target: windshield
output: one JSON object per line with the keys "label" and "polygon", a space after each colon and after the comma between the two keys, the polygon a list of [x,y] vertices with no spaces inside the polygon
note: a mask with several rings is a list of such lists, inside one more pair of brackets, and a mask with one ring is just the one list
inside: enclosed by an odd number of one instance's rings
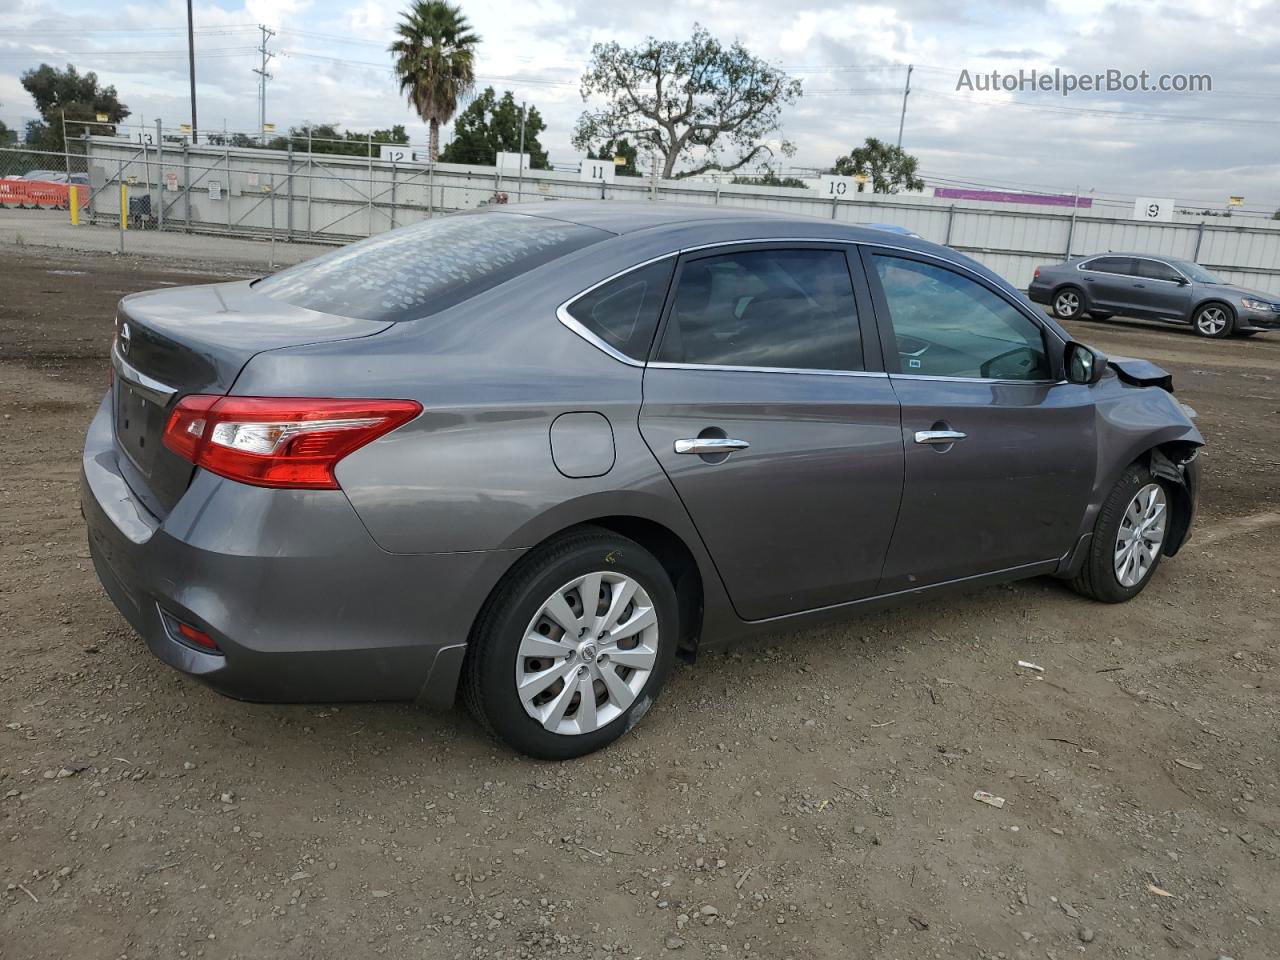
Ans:
{"label": "windshield", "polygon": [[367,239],[254,282],[254,290],[294,305],[334,315],[384,322],[413,320],[436,313],[565,254],[611,236],[594,228],[521,214],[487,213],[440,217]]}
{"label": "windshield", "polygon": [[1188,261],[1170,261],[1190,279],[1195,282],[1221,284],[1223,281],[1211,272],[1198,264]]}

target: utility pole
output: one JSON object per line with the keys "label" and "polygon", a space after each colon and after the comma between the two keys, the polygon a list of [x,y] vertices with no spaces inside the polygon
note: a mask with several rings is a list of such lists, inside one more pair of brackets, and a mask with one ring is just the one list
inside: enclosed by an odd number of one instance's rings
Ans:
{"label": "utility pole", "polygon": [[197,143],[196,77],[195,72],[194,41],[192,0],[187,0],[187,19],[188,33],[190,89],[191,111],[192,144]]}
{"label": "utility pole", "polygon": [[519,146],[517,202],[522,202],[523,185],[525,138],[526,116],[526,102],[522,101],[520,109],[520,125]]}
{"label": "utility pole", "polygon": [[266,68],[269,59],[274,55],[267,50],[267,42],[269,38],[275,35],[275,31],[265,26],[260,24],[261,40],[258,50],[261,56],[261,67],[252,70],[260,76],[259,87],[259,143],[265,145],[266,106],[266,83],[271,77]]}
{"label": "utility pole", "polygon": [[914,65],[910,64],[908,66],[904,90],[897,141],[897,148],[901,148],[907,103],[907,100],[910,93],[910,80]]}

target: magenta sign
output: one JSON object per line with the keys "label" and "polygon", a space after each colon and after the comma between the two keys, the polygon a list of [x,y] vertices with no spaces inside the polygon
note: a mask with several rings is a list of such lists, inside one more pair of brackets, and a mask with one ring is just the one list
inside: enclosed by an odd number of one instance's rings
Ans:
{"label": "magenta sign", "polygon": [[1092,198],[1068,195],[1054,195],[1023,193],[962,188],[954,188],[936,187],[933,195],[938,198],[976,200],[994,202],[1048,205],[1084,208],[1092,208]]}

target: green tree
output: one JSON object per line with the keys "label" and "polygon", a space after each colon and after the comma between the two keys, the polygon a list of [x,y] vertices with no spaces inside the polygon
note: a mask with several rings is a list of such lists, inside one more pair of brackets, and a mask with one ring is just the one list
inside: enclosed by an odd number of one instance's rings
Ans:
{"label": "green tree", "polygon": [[770,166],[764,165],[759,174],[751,176],[735,176],[731,182],[735,184],[745,184],[774,187],[809,188],[810,184],[796,177],[780,177]]}
{"label": "green tree", "polygon": [[369,133],[349,130],[339,131],[336,124],[313,124],[291,128],[288,135],[275,137],[266,144],[266,149],[287,150],[291,144],[295,151],[340,155],[365,157],[371,154],[377,155],[377,146],[381,144],[409,144],[409,138],[403,125],[396,125],[388,129],[375,130]]}
{"label": "green tree", "polygon": [[587,154],[587,159],[612,160],[618,157],[623,157],[626,162],[621,165],[616,165],[615,170],[616,174],[622,176],[642,176],[638,166],[638,149],[625,138],[616,140],[610,139],[594,151],[588,147]]}
{"label": "green tree", "polygon": [[847,155],[837,159],[833,170],[835,174],[846,176],[862,174],[870,177],[874,193],[895,194],[903,190],[922,190],[925,185],[923,180],[916,175],[918,160],[897,146],[888,144],[873,137],[868,137],[863,146],[855,148]]}
{"label": "green tree", "polygon": [[0,121],[0,145],[8,144],[13,138],[14,140],[13,134],[4,123],[3,121]]}
{"label": "green tree", "polygon": [[[87,132],[114,136],[115,126],[131,114],[119,100],[114,86],[100,87],[97,75],[91,71],[82,75],[69,63],[64,71],[43,63],[38,67],[22,73],[21,83],[31,96],[43,120],[29,122],[27,130],[27,141],[34,149],[63,151],[65,142],[75,141]],[[98,113],[107,115],[110,124],[104,125],[94,122]]]}
{"label": "green tree", "polygon": [[433,163],[439,154],[439,127],[452,118],[459,104],[473,89],[475,50],[480,41],[460,7],[440,0],[416,0],[396,28],[397,38],[388,49],[396,56],[394,69],[399,80],[401,92],[430,129],[429,155]]}
{"label": "green tree", "polygon": [[[492,164],[498,152],[518,153],[521,145],[521,111],[511,91],[505,91],[501,98],[497,97],[493,87],[488,87],[458,115],[454,125],[454,138],[439,155],[443,162]],[[530,169],[550,169],[548,154],[537,138],[547,127],[536,107],[528,107],[524,128],[524,152],[528,154]]]}
{"label": "green tree", "polygon": [[[663,157],[662,177],[689,177],[711,170],[733,171],[775,153],[765,139],[779,128],[781,109],[801,96],[801,82],[754,56],[738,42],[726,47],[696,23],[692,37],[685,42],[646,40],[634,48],[624,48],[616,42],[594,44],[590,64],[581,81],[581,96],[603,95],[610,101],[606,107],[580,115],[572,142],[580,151],[603,141],[625,137]],[[677,172],[676,167],[692,153],[697,153],[696,165]],[[794,153],[794,144],[781,140],[779,150],[788,157]]]}

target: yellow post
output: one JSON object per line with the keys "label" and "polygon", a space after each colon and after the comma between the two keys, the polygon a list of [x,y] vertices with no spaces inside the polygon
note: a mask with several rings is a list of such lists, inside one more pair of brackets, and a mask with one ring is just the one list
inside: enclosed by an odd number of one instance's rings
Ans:
{"label": "yellow post", "polygon": [[127,183],[122,180],[120,186],[120,230],[128,230],[128,210]]}
{"label": "yellow post", "polygon": [[78,226],[80,222],[79,212],[80,208],[79,199],[79,188],[76,184],[69,187],[69,196],[70,218],[72,225]]}

